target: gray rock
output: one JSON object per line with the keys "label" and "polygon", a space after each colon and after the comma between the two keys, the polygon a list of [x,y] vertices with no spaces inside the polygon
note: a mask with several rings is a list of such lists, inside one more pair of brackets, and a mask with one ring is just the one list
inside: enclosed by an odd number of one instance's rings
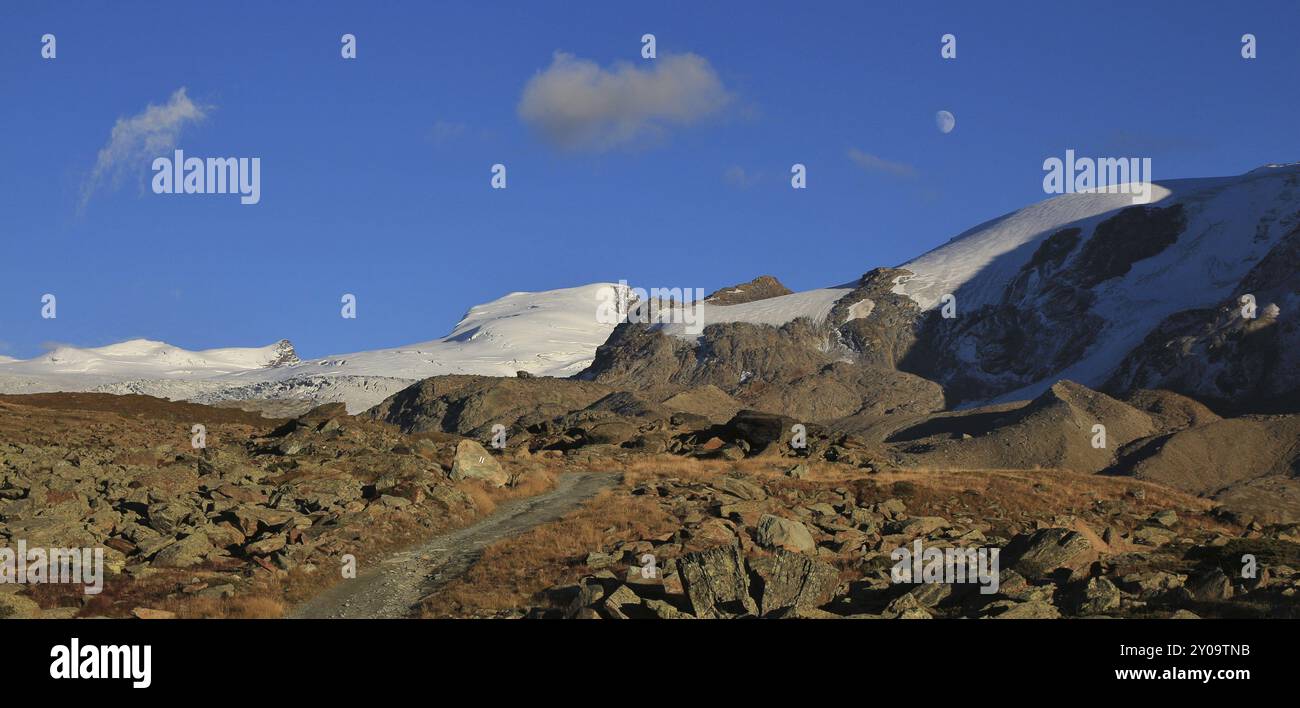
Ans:
{"label": "gray rock", "polygon": [[781,548],[798,552],[809,552],[815,550],[816,546],[814,539],[806,526],[800,522],[768,514],[764,514],[760,519],[757,525],[755,540],[759,545],[769,549]]}
{"label": "gray rock", "polygon": [[1178,520],[1178,516],[1176,512],[1172,510],[1163,510],[1152,515],[1151,520],[1166,528],[1171,528],[1177,524]]}
{"label": "gray rock", "polygon": [[996,619],[1056,619],[1060,617],[1060,612],[1056,607],[1048,602],[1039,600],[1018,603],[1013,601],[1006,600],[993,602],[985,608],[984,617]]}
{"label": "gray rock", "polygon": [[1103,576],[1090,578],[1085,588],[1078,611],[1079,615],[1095,615],[1104,614],[1118,608],[1121,600],[1121,594],[1119,588],[1110,580]]}
{"label": "gray rock", "polygon": [[882,613],[883,617],[889,619],[932,619],[933,617],[929,610],[923,606],[914,595],[909,592],[901,595],[890,602]]}
{"label": "gray rock", "polygon": [[1091,543],[1079,533],[1065,528],[1045,528],[1028,535],[1017,536],[1008,547],[1008,554],[1015,559],[1011,567],[1026,577],[1032,579],[1041,577],[1052,571],[1065,565],[1087,551],[1091,550]]}
{"label": "gray rock", "polygon": [[696,619],[693,615],[682,611],[665,601],[654,599],[644,599],[642,605],[660,619]]}
{"label": "gray rock", "polygon": [[588,577],[579,581],[578,592],[565,610],[565,617],[570,618],[576,617],[580,610],[589,608],[603,599],[606,594],[604,587],[596,578]]}
{"label": "gray rock", "polygon": [[839,583],[839,572],[833,565],[806,555],[779,550],[773,556],[750,559],[749,566],[757,580],[756,591],[759,597],[760,612],[765,616],[778,610],[791,607],[809,608],[823,605],[831,601]]}
{"label": "gray rock", "polygon": [[743,500],[763,500],[767,495],[761,486],[752,482],[732,477],[726,477],[711,485],[715,489]]}
{"label": "gray rock", "polygon": [[154,566],[179,568],[197,565],[203,562],[214,549],[205,533],[198,532],[190,535],[168,546],[157,553],[152,562]]}
{"label": "gray rock", "polygon": [[484,480],[497,487],[504,487],[509,481],[509,477],[500,464],[478,443],[472,440],[466,439],[460,441],[457,447],[450,477],[455,480],[472,479]]}
{"label": "gray rock", "polygon": [[148,515],[148,522],[150,527],[164,534],[174,534],[183,526],[188,523],[192,515],[197,515],[197,510],[187,504],[175,502],[167,502],[150,505],[147,511]]}
{"label": "gray rock", "polygon": [[678,575],[682,578],[683,589],[692,606],[693,614],[701,618],[723,618],[758,614],[758,607],[749,594],[749,581],[739,547],[735,545],[728,545],[684,555],[677,560]]}
{"label": "gray rock", "polygon": [[603,606],[608,616],[612,619],[628,619],[644,617],[645,611],[640,597],[626,585],[619,585],[609,596],[604,599]]}
{"label": "gray rock", "polygon": [[1159,546],[1167,544],[1175,537],[1174,533],[1164,528],[1156,526],[1147,526],[1134,531],[1132,537],[1135,542],[1143,545],[1152,546]]}

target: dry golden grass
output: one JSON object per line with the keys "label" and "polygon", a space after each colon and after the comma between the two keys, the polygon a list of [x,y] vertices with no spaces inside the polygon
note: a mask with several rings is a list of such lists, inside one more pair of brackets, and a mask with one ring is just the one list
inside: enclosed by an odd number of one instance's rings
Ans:
{"label": "dry golden grass", "polygon": [[491,614],[528,606],[538,593],[553,586],[571,583],[591,570],[585,566],[585,556],[592,551],[600,551],[615,540],[640,540],[673,531],[679,524],[651,498],[629,496],[625,492],[608,490],[599,494],[577,511],[559,520],[489,546],[481,558],[465,575],[449,584],[422,605],[421,614],[426,617],[464,616]]}
{"label": "dry golden grass", "polygon": [[464,480],[457,485],[460,490],[470,497],[479,513],[483,515],[488,515],[495,511],[497,504],[493,491],[484,483],[474,480]]}
{"label": "dry golden grass", "polygon": [[283,602],[277,598],[265,595],[243,595],[224,599],[205,597],[197,597],[168,601],[163,608],[176,613],[178,617],[185,619],[274,619],[283,617],[286,608]]}
{"label": "dry golden grass", "polygon": [[555,487],[556,479],[555,473],[544,467],[532,467],[514,475],[510,485],[504,490],[510,498],[534,496],[549,491]]}
{"label": "dry golden grass", "polygon": [[481,517],[494,512],[500,502],[518,498],[535,496],[549,491],[555,487],[557,472],[542,466],[530,465],[520,470],[511,470],[511,483],[505,487],[497,488],[478,480],[467,479],[458,483],[458,487],[472,499]]}
{"label": "dry golden grass", "polygon": [[[663,454],[634,460],[622,468],[624,485],[630,487],[649,480],[663,478],[675,478],[683,481],[707,483],[727,475],[747,475],[771,477],[780,477],[798,462],[784,458],[753,458],[736,461],[705,460]],[[828,463],[813,463],[808,467],[825,468],[837,467]]]}
{"label": "dry golden grass", "polygon": [[[752,477],[769,487],[812,491],[834,485],[882,488],[886,499],[895,483],[905,483],[910,487],[909,498],[921,504],[972,491],[995,498],[1005,507],[1039,513],[1055,512],[1100,500],[1116,500],[1124,498],[1137,509],[1154,511],[1171,508],[1201,513],[1213,507],[1213,502],[1154,483],[1128,478],[1079,473],[1054,469],[1024,470],[937,470],[915,469],[878,472],[826,462],[805,462],[807,471],[803,479],[794,479],[785,473],[799,461],[786,458],[751,458],[739,461],[703,460],[669,456],[660,456],[632,462],[624,470],[624,486],[631,487],[657,478],[676,478],[684,481],[707,483],[728,475]],[[1139,489],[1144,498],[1140,501],[1133,497]]]}

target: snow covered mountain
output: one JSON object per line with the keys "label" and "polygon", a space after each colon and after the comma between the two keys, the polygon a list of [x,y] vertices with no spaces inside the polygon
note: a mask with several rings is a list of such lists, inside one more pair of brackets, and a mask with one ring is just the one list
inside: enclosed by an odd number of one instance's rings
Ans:
{"label": "snow covered mountain", "polygon": [[[1300,239],[1300,165],[1269,165],[1235,177],[1162,181],[1152,186],[1151,203],[1134,207],[1130,194],[1080,193],[1053,197],[976,227],[899,267],[872,270],[855,283],[728,306],[705,303],[698,314],[705,324],[722,326],[693,335],[681,324],[647,326],[679,341],[668,350],[651,338],[618,332],[583,378],[628,385],[636,378],[652,381],[717,385],[744,399],[745,386],[786,385],[798,377],[805,389],[821,379],[834,378],[836,387],[861,387],[856,372],[824,368],[837,361],[910,373],[942,385],[948,404],[1032,398],[1063,377],[1092,386],[1163,385],[1217,399],[1240,397],[1265,374],[1275,381],[1291,381],[1273,362],[1288,360],[1299,298],[1292,287],[1299,267],[1291,247]],[[1157,354],[1168,342],[1147,343],[1145,359],[1124,365],[1131,373],[1122,382],[1113,378],[1122,362],[1158,329],[1196,335],[1162,323],[1198,318],[1191,314],[1210,307],[1223,314],[1217,331],[1231,328],[1239,297],[1256,297],[1262,325],[1278,321],[1276,340],[1253,352],[1261,363],[1249,371],[1236,371],[1231,391],[1212,380],[1221,367],[1199,366],[1193,354],[1171,363]],[[768,325],[788,330],[780,341],[741,325]],[[1283,396],[1287,385],[1273,385],[1269,396]],[[1200,347],[1202,360],[1213,341]],[[799,348],[823,352],[821,359]]]}
{"label": "snow covered mountain", "polygon": [[[1246,295],[1265,297],[1265,293],[1251,293],[1242,283],[1253,270],[1300,229],[1300,164],[1267,166],[1233,178],[1171,180],[1154,185],[1152,204],[1134,208],[1119,194],[1073,194],[1053,198],[977,228],[900,267],[912,274],[897,278],[893,292],[905,295],[932,314],[945,293],[955,296],[956,318],[926,317],[921,333],[931,356],[927,366],[918,361],[913,370],[942,384],[960,398],[1020,399],[1035,396],[1061,377],[1101,387],[1124,358],[1161,322],[1178,313],[1218,306]],[[1277,307],[1292,321],[1298,303],[1294,292],[1279,302],[1260,300],[1257,308]]]}
{"label": "snow covered mountain", "polygon": [[287,339],[265,347],[189,351],[160,342],[139,339],[98,348],[61,347],[29,360],[0,361],[0,392],[87,391],[144,394],[209,403],[254,398],[346,401],[352,411],[362,410],[414,381],[441,374],[476,374],[513,377],[518,370],[541,376],[567,376],[587,367],[597,346],[607,338],[614,325],[596,322],[595,311],[599,292],[616,284],[591,285],[536,293],[517,292],[472,308],[447,337],[400,347],[300,360]]}
{"label": "snow covered mountain", "polygon": [[[696,305],[705,330],[680,324],[625,325],[617,328],[595,316],[601,294],[619,286],[606,283],[535,293],[518,292],[472,308],[447,337],[399,347],[299,361],[287,341],[259,348],[192,351],[142,339],[94,349],[63,347],[28,361],[0,359],[0,391],[96,390],[212,402],[245,399],[345,401],[354,413],[422,378],[447,374],[571,376],[632,386],[713,384],[742,400],[793,410],[808,396],[821,398],[805,406],[825,418],[894,405],[878,391],[886,388],[914,409],[1033,397],[1063,377],[1094,387],[1166,386],[1218,401],[1259,394],[1261,379],[1268,378],[1267,397],[1285,397],[1297,375],[1283,371],[1300,350],[1295,314],[1300,303],[1295,286],[1300,255],[1300,168],[1300,164],[1269,165],[1236,177],[1160,181],[1152,187],[1151,203],[1135,207],[1129,194],[1087,193],[1058,195],[985,223],[896,268],[876,268],[853,283],[789,294],[775,280],[756,298],[716,299]],[[1258,321],[1237,311],[1243,295],[1257,298]]]}
{"label": "snow covered mountain", "polygon": [[299,361],[290,342],[283,340],[267,346],[252,348],[223,348],[200,351],[190,351],[161,342],[144,339],[136,339],[101,347],[87,348],[60,346],[30,360],[0,358],[0,387],[10,391],[65,390],[82,390],[127,379],[194,380],[293,364]]}

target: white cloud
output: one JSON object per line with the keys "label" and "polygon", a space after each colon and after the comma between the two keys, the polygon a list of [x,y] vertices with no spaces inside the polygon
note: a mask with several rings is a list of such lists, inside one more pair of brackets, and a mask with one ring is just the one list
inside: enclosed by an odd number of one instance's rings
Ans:
{"label": "white cloud", "polygon": [[909,164],[887,160],[871,154],[861,151],[856,148],[849,148],[848,153],[848,158],[865,170],[880,172],[900,177],[912,178],[918,176],[918,170]]}
{"label": "white cloud", "polygon": [[196,104],[187,96],[185,86],[173,93],[167,102],[161,106],[150,104],[139,114],[117,120],[111,131],[109,142],[99,151],[95,165],[82,187],[80,207],[84,208],[95,191],[106,183],[117,184],[128,165],[148,167],[153,158],[164,155],[174,149],[183,126],[204,120],[211,108]]}
{"label": "white cloud", "polygon": [[694,54],[664,56],[638,65],[620,63],[608,69],[566,53],[556,52],[550,66],[530,79],[523,91],[518,107],[519,117],[556,147],[567,150],[603,151],[619,147],[632,147],[662,139],[669,127],[690,125],[721,111],[733,99],[708,61]]}

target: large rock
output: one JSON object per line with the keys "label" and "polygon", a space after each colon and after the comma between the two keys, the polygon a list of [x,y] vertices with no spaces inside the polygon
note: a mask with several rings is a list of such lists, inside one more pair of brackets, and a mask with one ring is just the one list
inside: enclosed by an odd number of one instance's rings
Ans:
{"label": "large rock", "polygon": [[678,573],[682,580],[683,588],[697,617],[716,619],[758,614],[758,607],[749,593],[749,581],[739,547],[735,544],[687,554],[677,560]]}
{"label": "large rock", "polygon": [[167,546],[157,553],[152,562],[154,566],[181,568],[201,564],[214,549],[207,535],[203,533],[194,533],[175,543]]}
{"label": "large rock", "polygon": [[1078,532],[1064,528],[1046,528],[1027,535],[1023,534],[1012,540],[1007,549],[1012,568],[1028,578],[1039,578],[1058,568],[1067,566],[1079,556],[1091,550],[1092,546],[1088,539]]}
{"label": "large rock", "polygon": [[28,598],[12,593],[0,592],[0,619],[27,619],[37,617],[41,611],[39,605]]}
{"label": "large rock", "polygon": [[501,466],[482,445],[472,440],[466,439],[458,443],[451,472],[451,478],[455,480],[472,479],[483,480],[497,487],[504,487],[509,481],[509,476]]}
{"label": "large rock", "polygon": [[1120,606],[1121,596],[1120,591],[1112,581],[1103,576],[1090,578],[1084,589],[1078,610],[1078,614],[1083,616],[1103,614],[1116,609]]}
{"label": "large rock", "polygon": [[778,550],[773,556],[751,559],[748,564],[757,580],[756,588],[761,614],[767,615],[785,608],[797,607],[803,609],[819,607],[831,601],[839,583],[839,572],[833,565],[802,554]]}
{"label": "large rock", "polygon": [[711,485],[714,489],[742,500],[763,500],[767,495],[762,486],[752,482],[733,477],[725,477]]}
{"label": "large rock", "polygon": [[810,531],[800,522],[768,514],[761,516],[757,526],[755,539],[758,544],[766,548],[773,549],[779,548],[797,552],[811,552],[817,547]]}
{"label": "large rock", "polygon": [[761,449],[772,443],[781,444],[787,442],[793,434],[791,430],[796,421],[786,416],[750,410],[739,411],[725,426],[736,436],[743,439],[756,449]]}
{"label": "large rock", "polygon": [[1034,600],[1026,602],[1016,602],[1008,600],[1001,600],[990,604],[984,610],[984,617],[996,619],[1060,619],[1060,612],[1054,605],[1044,600]]}

